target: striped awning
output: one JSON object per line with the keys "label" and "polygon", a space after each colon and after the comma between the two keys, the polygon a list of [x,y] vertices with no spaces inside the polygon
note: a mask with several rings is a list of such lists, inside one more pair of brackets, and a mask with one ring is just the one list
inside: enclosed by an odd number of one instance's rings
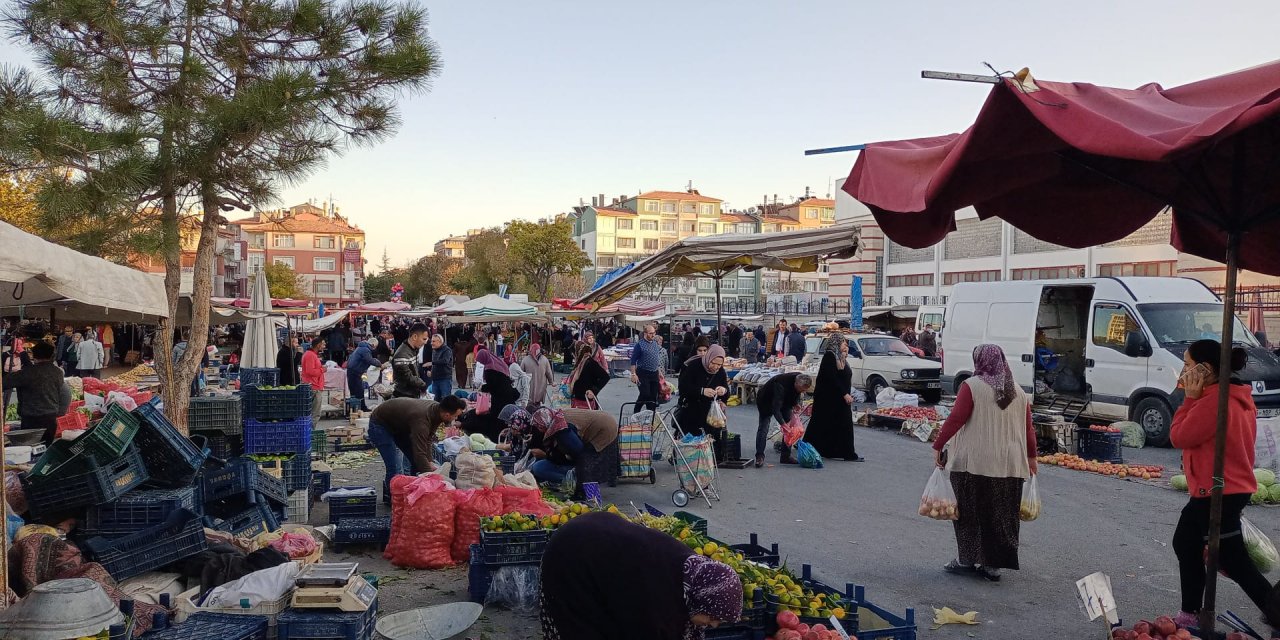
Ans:
{"label": "striped awning", "polygon": [[632,298],[625,298],[599,308],[598,313],[648,316],[660,314],[666,310],[666,301],[644,300]]}
{"label": "striped awning", "polygon": [[762,234],[726,234],[686,238],[636,264],[633,268],[596,288],[576,302],[606,304],[615,301],[654,278],[696,275],[720,277],[738,269],[749,271],[764,269],[798,272],[816,272],[822,260],[854,257],[860,251],[859,226],[850,221],[820,228]]}
{"label": "striped awning", "polygon": [[507,316],[516,317],[539,314],[538,309],[532,305],[504,298],[496,294],[489,294],[479,298],[440,306],[435,309],[436,312],[453,316]]}

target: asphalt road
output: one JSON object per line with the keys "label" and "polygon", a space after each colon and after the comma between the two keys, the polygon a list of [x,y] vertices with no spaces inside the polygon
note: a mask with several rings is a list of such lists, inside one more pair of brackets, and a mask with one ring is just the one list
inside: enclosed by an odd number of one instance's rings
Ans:
{"label": "asphalt road", "polygon": [[[746,542],[750,532],[757,532],[764,543],[777,542],[789,567],[811,564],[815,576],[828,584],[864,584],[869,600],[896,613],[914,607],[922,638],[1018,638],[1046,634],[1073,638],[1102,637],[1101,624],[1089,622],[1075,594],[1075,580],[1099,570],[1110,575],[1122,618],[1130,622],[1178,612],[1179,599],[1176,562],[1169,544],[1185,495],[1154,483],[1135,482],[1042,465],[1040,483],[1045,508],[1037,521],[1021,525],[1020,571],[1007,571],[1000,583],[943,573],[942,566],[956,554],[951,524],[920,517],[915,510],[933,464],[928,444],[894,433],[855,426],[857,449],[867,462],[829,461],[821,471],[777,465],[777,454],[770,449],[765,469],[721,470],[717,482],[721,500],[710,506],[696,498],[685,509],[709,519],[711,536],[731,543]],[[374,553],[356,551],[365,568],[400,579],[384,587],[383,608],[390,611],[465,598],[465,570],[396,571]],[[649,503],[668,512],[675,510],[670,497],[677,484],[675,470],[665,461],[656,463],[657,484],[622,482],[614,489],[604,488],[606,500],[622,505]],[[486,609],[486,616],[471,638],[536,638],[533,615]],[[756,407],[750,405],[730,408],[729,429],[743,436],[743,456],[753,455]],[[1233,582],[1221,582],[1218,611],[1231,609],[1252,623],[1260,620],[1257,611]],[[979,612],[980,627],[951,625],[930,632],[933,606]],[[627,379],[614,378],[600,396],[604,409],[612,412],[635,398],[635,388]],[[1178,452],[1165,449],[1125,450],[1126,461],[1178,468]],[[1250,507],[1246,516],[1275,539],[1280,533],[1280,508]],[[379,461],[360,469],[334,473],[345,481],[369,482],[382,474]],[[321,506],[312,513],[312,522],[323,523],[326,517]]]}

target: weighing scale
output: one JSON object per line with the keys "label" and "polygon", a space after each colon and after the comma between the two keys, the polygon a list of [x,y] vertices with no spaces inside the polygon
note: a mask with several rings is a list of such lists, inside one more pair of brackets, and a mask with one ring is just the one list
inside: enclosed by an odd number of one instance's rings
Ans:
{"label": "weighing scale", "polygon": [[295,580],[296,588],[292,597],[291,606],[295,608],[312,608],[335,609],[347,612],[357,612],[367,610],[377,598],[377,589],[362,577],[356,574],[358,563],[317,563],[308,565],[302,568]]}

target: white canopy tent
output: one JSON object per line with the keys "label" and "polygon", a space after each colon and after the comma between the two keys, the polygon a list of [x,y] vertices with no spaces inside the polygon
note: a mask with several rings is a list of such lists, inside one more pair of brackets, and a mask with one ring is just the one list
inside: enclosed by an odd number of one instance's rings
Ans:
{"label": "white canopy tent", "polygon": [[[541,315],[537,307],[531,304],[516,301],[493,294],[489,294],[479,298],[458,302],[452,302],[436,307],[435,312],[451,316],[516,316]],[[466,320],[466,322],[478,322],[478,320]]]}

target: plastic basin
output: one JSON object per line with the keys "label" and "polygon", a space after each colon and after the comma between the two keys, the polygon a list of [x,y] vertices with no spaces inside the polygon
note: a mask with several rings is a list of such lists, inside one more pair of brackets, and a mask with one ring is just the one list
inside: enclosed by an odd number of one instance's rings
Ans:
{"label": "plastic basin", "polygon": [[482,613],[483,609],[482,605],[468,602],[460,602],[410,610],[385,616],[378,620],[375,626],[377,637],[387,640],[446,640],[464,632],[472,626]]}
{"label": "plastic basin", "polygon": [[89,579],[77,578],[51,581],[36,586],[28,596],[0,614],[0,639],[49,640],[94,636],[113,625],[124,621],[124,616],[114,605],[100,585]]}

